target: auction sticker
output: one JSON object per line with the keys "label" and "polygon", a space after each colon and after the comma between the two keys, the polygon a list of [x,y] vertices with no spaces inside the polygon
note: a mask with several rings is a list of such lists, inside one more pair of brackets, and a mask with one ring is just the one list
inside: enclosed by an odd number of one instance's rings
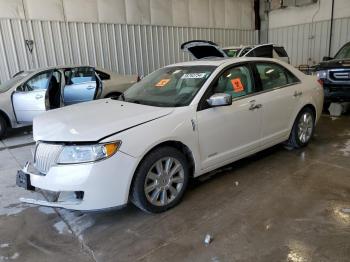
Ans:
{"label": "auction sticker", "polygon": [[231,82],[231,83],[233,87],[234,92],[240,92],[244,91],[244,88],[240,78],[234,78],[236,79],[232,79]]}
{"label": "auction sticker", "polygon": [[165,86],[165,85],[169,83],[170,79],[163,79],[159,81],[155,86],[156,87],[160,87],[160,88]]}
{"label": "auction sticker", "polygon": [[205,73],[189,73],[185,74],[180,78],[185,79],[200,79],[206,77],[207,74]]}

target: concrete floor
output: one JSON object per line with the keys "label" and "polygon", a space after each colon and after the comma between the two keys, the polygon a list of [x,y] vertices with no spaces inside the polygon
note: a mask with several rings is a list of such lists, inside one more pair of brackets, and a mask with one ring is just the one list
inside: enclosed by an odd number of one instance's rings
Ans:
{"label": "concrete floor", "polygon": [[[178,207],[159,215],[147,215],[131,205],[122,210],[99,213],[81,213],[22,205],[18,203],[18,197],[30,194],[14,186],[15,171],[30,155],[31,146],[0,150],[0,261],[159,261],[288,261],[293,262],[316,261],[350,261],[350,117],[332,118],[323,115],[311,143],[307,148],[300,150],[288,151],[278,146],[233,164],[216,174],[193,182],[183,201]],[[204,245],[203,241],[208,232],[214,238],[210,245]]]}

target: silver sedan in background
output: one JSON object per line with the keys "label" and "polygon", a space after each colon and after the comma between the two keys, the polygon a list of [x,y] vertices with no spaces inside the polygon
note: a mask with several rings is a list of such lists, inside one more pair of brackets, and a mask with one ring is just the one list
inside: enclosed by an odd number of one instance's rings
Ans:
{"label": "silver sedan in background", "polygon": [[102,69],[98,69],[88,66],[62,66],[60,67],[53,67],[28,71],[23,71],[15,74],[13,78],[0,85],[0,138],[5,137],[7,129],[31,125],[34,117],[48,110],[58,108],[69,105],[108,97],[117,97],[133,84],[137,82],[138,76],[134,75],[122,76]]}

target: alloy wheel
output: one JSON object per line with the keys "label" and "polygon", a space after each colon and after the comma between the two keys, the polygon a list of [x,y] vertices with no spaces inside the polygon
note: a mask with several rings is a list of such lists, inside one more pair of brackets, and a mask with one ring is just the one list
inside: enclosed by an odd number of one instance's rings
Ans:
{"label": "alloy wheel", "polygon": [[179,195],[184,184],[185,179],[185,175],[184,168],[180,162],[175,158],[171,157],[167,157],[159,160],[155,162],[147,173],[144,185],[144,190],[147,200],[152,204],[156,206],[163,206],[167,205],[173,201]]}
{"label": "alloy wheel", "polygon": [[311,137],[312,136],[313,128],[313,117],[310,112],[304,112],[301,116],[298,123],[298,137],[301,143],[307,143]]}

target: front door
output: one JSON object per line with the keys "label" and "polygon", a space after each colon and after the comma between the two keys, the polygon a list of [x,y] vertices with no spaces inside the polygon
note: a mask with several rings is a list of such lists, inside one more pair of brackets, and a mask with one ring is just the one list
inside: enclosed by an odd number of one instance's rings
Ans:
{"label": "front door", "polygon": [[231,106],[215,107],[211,108],[207,106],[198,109],[197,116],[200,152],[202,169],[207,169],[214,167],[223,163],[233,161],[250,152],[259,147],[259,143],[261,131],[261,112],[258,99],[254,95],[255,90],[254,83],[250,66],[246,65],[242,65],[233,67],[223,72],[204,97],[205,100],[215,93],[226,93],[231,94],[233,98],[233,102]]}
{"label": "front door", "polygon": [[260,80],[260,84],[261,92],[258,96],[263,106],[262,111],[262,145],[268,145],[275,144],[279,142],[289,135],[290,131],[290,123],[294,121],[292,118],[296,107],[302,95],[300,81],[294,75],[281,65],[270,62],[260,62],[256,64],[256,71]]}
{"label": "front door", "polygon": [[36,75],[30,79],[17,89],[12,96],[12,101],[17,121],[17,122],[22,123],[28,123],[32,122],[34,117],[46,111],[47,110],[48,98],[47,92],[50,81],[52,75],[52,71],[47,71]]}
{"label": "front door", "polygon": [[93,100],[97,98],[100,93],[101,86],[101,82],[96,73],[94,69],[90,67],[78,67],[65,71],[65,75],[66,83],[63,91],[64,97],[64,105],[69,105]]}

